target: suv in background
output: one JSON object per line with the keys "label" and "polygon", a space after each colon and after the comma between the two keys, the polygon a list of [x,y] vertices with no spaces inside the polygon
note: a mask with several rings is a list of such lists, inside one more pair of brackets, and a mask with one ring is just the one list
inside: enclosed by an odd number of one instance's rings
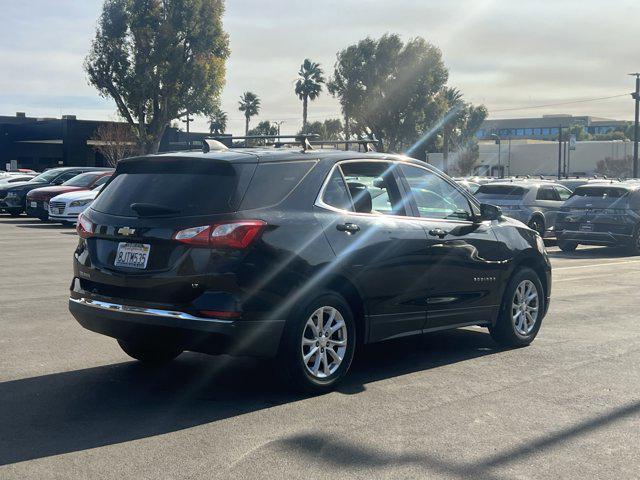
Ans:
{"label": "suv in background", "polygon": [[30,181],[12,183],[7,185],[0,186],[0,208],[6,211],[13,216],[18,216],[24,212],[26,207],[26,197],[27,193],[34,189],[54,185],[60,185],[66,181],[82,173],[90,171],[98,171],[111,170],[113,169],[94,167],[61,167],[48,170],[34,177]]}
{"label": "suv in background", "polygon": [[590,183],[576,188],[570,199],[565,202],[556,220],[556,233],[558,240],[558,246],[564,251],[574,251],[579,244],[613,246],[625,246],[635,255],[640,254],[640,183],[634,182],[603,182],[601,183]]}
{"label": "suv in background", "polygon": [[425,163],[404,157],[371,153],[279,148],[170,153],[122,160],[110,181],[77,220],[78,237],[69,302],[70,313],[86,328],[116,338],[125,353],[145,363],[163,363],[188,350],[207,353],[278,357],[278,369],[292,385],[315,391],[329,390],[346,374],[358,345],[438,330],[473,325],[486,326],[495,340],[505,346],[526,346],[535,339],[549,304],[551,269],[541,237],[520,223],[501,216],[498,208],[480,203],[448,177]]}
{"label": "suv in background", "polygon": [[559,184],[543,180],[525,180],[521,181],[497,182],[481,185],[474,195],[479,201],[499,206],[506,215],[524,223],[537,232],[543,237],[552,236],[554,228],[556,215],[565,201],[571,196],[571,190]]}

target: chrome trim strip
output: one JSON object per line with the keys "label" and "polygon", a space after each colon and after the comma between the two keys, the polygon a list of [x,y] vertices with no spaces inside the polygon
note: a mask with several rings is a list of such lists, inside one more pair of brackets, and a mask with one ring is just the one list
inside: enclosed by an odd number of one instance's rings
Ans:
{"label": "chrome trim strip", "polygon": [[118,304],[83,298],[76,299],[70,297],[69,300],[77,304],[98,309],[126,313],[128,314],[154,316],[168,318],[214,323],[230,324],[234,322],[233,320],[225,320],[194,316],[185,312],[164,310],[160,309],[154,309]]}

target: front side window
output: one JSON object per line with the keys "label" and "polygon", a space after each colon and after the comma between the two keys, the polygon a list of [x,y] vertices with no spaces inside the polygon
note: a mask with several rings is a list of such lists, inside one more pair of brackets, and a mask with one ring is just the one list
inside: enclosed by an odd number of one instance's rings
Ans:
{"label": "front side window", "polygon": [[572,193],[569,189],[562,187],[555,187],[557,193],[561,201],[566,201],[572,194]]}
{"label": "front side window", "polygon": [[472,212],[468,201],[464,194],[442,178],[434,173],[421,168],[402,164],[401,169],[409,185],[414,200],[417,206],[420,217],[444,219],[469,220],[472,216]]}
{"label": "front side window", "polygon": [[352,199],[354,210],[360,213],[382,214],[389,215],[406,215],[406,210],[395,179],[394,172],[398,165],[388,162],[345,162],[340,166],[347,184],[347,188]]}

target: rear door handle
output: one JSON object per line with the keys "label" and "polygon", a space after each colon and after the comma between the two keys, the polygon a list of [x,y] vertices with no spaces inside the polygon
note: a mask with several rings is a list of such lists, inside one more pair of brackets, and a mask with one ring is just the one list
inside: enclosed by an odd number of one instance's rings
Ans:
{"label": "rear door handle", "polygon": [[428,231],[429,235],[438,237],[441,239],[445,237],[449,232],[446,231],[439,228],[436,228]]}
{"label": "rear door handle", "polygon": [[354,234],[360,231],[360,227],[356,224],[352,223],[345,223],[343,224],[338,224],[336,227],[338,231],[346,232],[350,234]]}

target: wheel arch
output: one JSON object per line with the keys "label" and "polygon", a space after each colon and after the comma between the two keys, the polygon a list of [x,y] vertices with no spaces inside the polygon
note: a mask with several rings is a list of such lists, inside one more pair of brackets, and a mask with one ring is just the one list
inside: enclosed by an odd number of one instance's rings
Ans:
{"label": "wheel arch", "polygon": [[519,258],[515,261],[507,282],[508,283],[518,270],[526,267],[532,269],[538,276],[544,290],[545,303],[550,294],[550,289],[551,287],[548,280],[547,275],[549,268],[543,257],[535,254],[532,251]]}
{"label": "wheel arch", "polygon": [[340,275],[336,275],[328,279],[323,285],[324,289],[336,292],[345,298],[352,312],[356,326],[356,336],[358,344],[362,344],[367,343],[368,335],[368,325],[365,319],[365,309],[362,297],[358,289],[350,280],[345,277]]}

